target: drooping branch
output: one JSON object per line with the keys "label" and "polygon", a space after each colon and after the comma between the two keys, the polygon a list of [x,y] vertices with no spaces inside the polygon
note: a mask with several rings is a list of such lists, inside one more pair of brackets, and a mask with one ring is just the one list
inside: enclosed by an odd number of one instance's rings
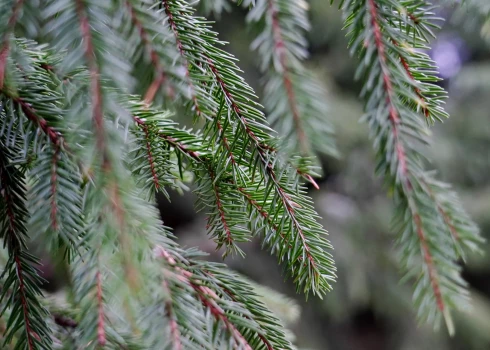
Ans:
{"label": "drooping branch", "polygon": [[[155,96],[155,95],[162,85],[166,83],[168,79],[167,74],[161,64],[156,50],[153,46],[152,41],[147,32],[143,24],[138,17],[137,12],[130,0],[125,0],[125,5],[129,11],[132,23],[136,27],[138,31],[143,44],[149,53],[151,62],[155,69],[156,73],[156,77],[148,89],[145,95],[144,100],[147,104],[151,104]],[[169,85],[169,94],[171,97],[174,95],[173,88]]]}
{"label": "drooping branch", "polygon": [[174,35],[178,50],[184,62],[185,71],[186,79],[191,91],[191,97],[196,115],[199,117],[204,116],[198,101],[196,92],[196,88],[190,74],[189,68],[189,64],[187,61],[184,48],[179,35],[176,24],[174,20],[172,12],[170,10],[169,0],[160,0],[163,6],[168,19],[169,24]]}
{"label": "drooping branch", "polygon": [[82,36],[84,47],[84,53],[90,75],[90,88],[92,107],[92,116],[97,143],[97,149],[102,153],[103,165],[105,167],[107,166],[109,161],[105,143],[105,132],[103,106],[103,99],[100,78],[99,68],[96,61],[91,30],[86,8],[83,0],[75,0],[77,13],[80,24],[80,29]]}
{"label": "drooping branch", "polygon": [[310,152],[309,146],[307,140],[307,136],[302,125],[301,117],[298,108],[295,94],[293,84],[291,80],[287,59],[286,49],[278,18],[279,14],[276,8],[275,0],[268,0],[269,8],[269,14],[271,19],[274,43],[274,49],[279,57],[280,66],[279,70],[282,76],[283,83],[286,90],[289,104],[292,114],[295,127],[298,137],[301,154],[306,157]]}
{"label": "drooping branch", "polygon": [[393,85],[390,71],[387,65],[386,50],[379,21],[377,10],[377,5],[375,0],[367,0],[371,23],[374,35],[374,42],[378,56],[384,86],[386,95],[386,101],[389,111],[389,117],[392,125],[391,129],[396,150],[398,163],[398,174],[401,178],[404,194],[407,198],[414,222],[419,240],[424,261],[428,271],[431,285],[439,310],[444,313],[445,304],[440,291],[439,278],[436,267],[434,266],[432,254],[429,248],[419,211],[411,194],[412,190],[412,186],[409,179],[410,174],[407,165],[407,158],[404,144],[400,137],[399,127],[400,123],[400,116],[395,102],[396,96],[393,89]]}
{"label": "drooping branch", "polygon": [[4,333],[5,339],[12,339],[15,334],[19,334],[18,345],[30,350],[35,350],[39,346],[47,347],[51,344],[50,333],[44,318],[48,314],[39,302],[38,298],[42,293],[39,288],[40,278],[35,265],[39,263],[36,258],[27,252],[26,241],[28,237],[26,223],[28,213],[25,204],[25,192],[23,174],[9,163],[10,151],[0,146],[0,235],[9,254],[9,258],[5,265],[3,273],[4,279],[2,288],[13,293],[1,293],[0,303],[6,298],[11,302],[4,305],[1,311],[2,315],[9,306],[18,312],[10,314],[7,329]]}
{"label": "drooping branch", "polygon": [[173,342],[174,350],[182,350],[183,348],[182,344],[180,331],[177,322],[174,317],[173,311],[172,298],[172,294],[167,281],[164,279],[162,283],[162,286],[165,290],[168,295],[170,300],[165,302],[165,308],[167,313],[167,317],[169,318],[170,327],[170,331],[172,338]]}
{"label": "drooping branch", "polygon": [[[266,221],[272,232],[281,237],[281,245],[288,249],[279,250],[279,254],[284,254],[290,249],[295,250],[300,248],[301,253],[297,253],[300,258],[289,261],[291,270],[296,282],[301,278],[294,272],[299,271],[318,282],[321,287],[317,286],[313,289],[315,293],[322,293],[322,288],[326,288],[327,272],[325,271],[327,262],[332,260],[328,258],[319,262],[319,254],[325,254],[325,250],[330,246],[323,241],[321,226],[313,226],[302,221],[305,215],[314,215],[314,211],[308,203],[304,202],[297,203],[300,198],[293,190],[289,194],[285,189],[288,185],[285,179],[278,177],[272,165],[269,162],[266,170],[269,180],[254,191],[259,193],[256,202],[262,202],[258,211],[258,216],[270,215],[270,220]],[[210,165],[213,170],[213,160],[212,155],[214,151],[209,155],[196,154],[196,150],[190,150],[183,144],[172,138],[167,134],[163,125],[159,129],[159,136],[171,145],[175,150],[184,154],[205,167],[207,173]],[[230,207],[229,217],[233,218],[233,226],[229,225],[224,214],[225,224],[222,232],[227,232],[226,227],[233,233],[233,237],[237,237],[241,240],[247,240],[247,231],[240,227],[248,220],[242,214],[233,212],[234,209]],[[226,176],[225,182],[230,179],[234,179],[229,191],[239,191],[249,186],[249,180],[240,177]],[[223,224],[224,207],[221,202],[221,193],[219,193],[219,202],[217,210],[217,223]],[[241,194],[237,197],[226,198],[232,202],[250,200]],[[213,189],[212,199],[207,193],[205,202],[216,202],[216,193]],[[280,217],[285,222],[281,223],[284,233],[277,229],[279,222],[275,223],[275,217]],[[136,123],[141,126],[145,125],[145,121],[135,117]],[[183,140],[192,140],[191,135],[183,136]],[[261,158],[266,158],[268,154],[264,152],[259,154]],[[217,183],[217,179],[211,180],[210,187]],[[207,189],[208,184],[204,184],[203,189]],[[230,230],[236,226],[236,230]],[[196,142],[190,141],[191,145]],[[276,214],[277,210],[281,214]],[[282,255],[278,256],[282,260]]]}

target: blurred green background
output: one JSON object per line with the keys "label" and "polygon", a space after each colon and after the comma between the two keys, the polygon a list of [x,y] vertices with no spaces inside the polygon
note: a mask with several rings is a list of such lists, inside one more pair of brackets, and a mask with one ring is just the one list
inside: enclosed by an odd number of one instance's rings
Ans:
{"label": "blurred green background", "polygon": [[[311,0],[310,5],[311,31],[308,35],[311,57],[307,64],[324,82],[330,107],[324,115],[336,125],[338,144],[343,157],[339,160],[322,158],[325,175],[320,182],[321,190],[311,192],[335,248],[334,256],[337,263],[339,277],[333,291],[322,300],[311,296],[307,302],[302,295],[296,295],[292,282],[285,279],[275,259],[262,250],[258,242],[242,246],[247,255],[247,259],[229,258],[225,261],[233,268],[247,275],[260,284],[269,287],[297,300],[291,303],[270,295],[270,306],[279,313],[294,335],[296,344],[302,349],[366,349],[470,349],[490,349],[490,254],[470,257],[464,275],[471,285],[474,309],[454,315],[458,330],[454,338],[449,338],[444,328],[434,332],[432,326],[417,325],[411,299],[412,289],[410,284],[401,284],[393,243],[395,238],[390,229],[392,207],[379,179],[374,176],[374,156],[366,125],[358,123],[363,107],[359,94],[360,84],[353,79],[357,61],[349,57],[341,13],[326,0]],[[432,166],[439,170],[441,178],[453,184],[460,194],[467,209],[480,226],[484,237],[490,237],[490,93],[490,43],[483,40],[477,23],[473,23],[471,14],[462,23],[451,9],[440,10],[440,15],[448,19],[434,42],[431,54],[438,64],[450,97],[446,105],[452,119],[433,127]],[[205,235],[205,216],[194,212],[192,192],[182,196],[175,194],[170,204],[162,198],[160,205],[165,224],[174,228],[181,244],[198,247],[210,253],[210,259],[221,260],[221,255]],[[245,26],[245,11],[237,8],[218,17],[215,27],[223,40],[231,42],[227,49],[238,57],[247,80],[261,96],[260,75],[255,64],[255,54],[248,49],[254,35]],[[292,307],[296,302],[300,308]]]}

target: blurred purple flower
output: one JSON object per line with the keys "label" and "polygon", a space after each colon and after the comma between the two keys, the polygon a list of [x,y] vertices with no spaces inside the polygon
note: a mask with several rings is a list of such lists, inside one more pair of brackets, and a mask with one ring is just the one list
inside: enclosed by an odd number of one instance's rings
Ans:
{"label": "blurred purple flower", "polygon": [[464,62],[469,58],[469,52],[463,40],[458,35],[444,34],[441,33],[437,41],[433,43],[431,52],[430,54],[432,58],[436,63],[439,68],[439,71],[442,78],[447,79],[451,78],[457,74],[462,67]]}

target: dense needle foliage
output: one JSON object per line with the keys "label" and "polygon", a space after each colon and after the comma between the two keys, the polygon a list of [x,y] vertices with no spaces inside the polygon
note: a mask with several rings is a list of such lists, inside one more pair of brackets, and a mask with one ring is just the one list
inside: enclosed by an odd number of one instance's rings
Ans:
{"label": "dense needle foliage", "polygon": [[[263,0],[238,2],[249,11],[247,23],[258,32],[252,47],[260,58],[256,61],[264,76],[263,109],[238,67],[206,19],[195,14],[194,8],[185,0],[46,0],[0,0],[0,235],[4,242],[1,304],[4,345],[20,349],[294,349],[278,320],[266,307],[248,281],[221,264],[207,262],[198,250],[181,248],[161,221],[155,206],[155,196],[172,188],[187,191],[191,186],[199,197],[195,208],[206,212],[208,234],[225,253],[245,255],[239,246],[257,237],[282,265],[299,292],[322,297],[331,289],[337,275],[326,230],[320,225],[306,186],[318,187],[313,177],[319,176],[318,155],[338,156],[321,85],[303,64],[309,53],[304,33],[309,29],[307,1]],[[420,319],[437,326],[442,318],[452,334],[451,309],[465,307],[469,298],[459,263],[468,251],[477,251],[482,239],[448,184],[442,183],[426,166],[425,154],[432,125],[449,117],[442,106],[447,94],[437,84],[437,68],[425,53],[437,24],[432,5],[426,0],[347,0],[340,3],[353,56],[359,59],[358,78],[363,80],[364,120],[370,129],[377,157],[377,169],[395,203],[394,226],[404,279],[414,285],[414,299]],[[62,256],[70,265],[69,290],[65,301],[46,299],[40,287],[39,260],[27,249],[30,238],[38,238],[52,256]],[[191,114],[202,127],[191,131],[172,121],[173,114]],[[218,13],[234,4],[224,1],[202,1],[203,10]],[[478,11],[484,19],[489,10]]]}

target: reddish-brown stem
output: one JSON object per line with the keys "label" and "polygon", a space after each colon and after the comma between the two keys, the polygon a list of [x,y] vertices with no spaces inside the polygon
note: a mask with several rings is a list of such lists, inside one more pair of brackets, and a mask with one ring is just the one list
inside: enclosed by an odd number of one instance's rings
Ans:
{"label": "reddish-brown stem", "polygon": [[[316,275],[318,275],[318,273],[315,260],[311,254],[309,245],[308,244],[302,228],[296,218],[295,211],[295,207],[301,207],[297,203],[292,200],[285,192],[283,188],[279,184],[276,175],[272,166],[272,164],[268,163],[266,165],[266,170],[271,178],[275,185],[276,192],[279,196],[291,220],[293,227],[295,227],[299,235],[302,242],[303,247],[305,248],[307,257]],[[265,155],[264,155],[262,150],[258,150],[260,151],[263,159],[265,159]]]}
{"label": "reddish-brown stem", "polygon": [[[422,92],[418,87],[414,87],[414,90],[417,96],[420,100],[422,105],[422,110],[424,114],[424,115],[427,119],[430,115],[430,113],[426,105],[426,101],[422,94]],[[408,63],[404,57],[400,55],[400,61],[405,71],[411,80],[415,82],[415,78],[414,78],[412,73],[411,72],[410,67]],[[392,39],[392,41],[394,45],[399,46],[398,42]]]}
{"label": "reddish-brown stem", "polygon": [[389,70],[387,66],[385,52],[385,46],[383,42],[381,29],[378,22],[377,7],[375,0],[368,0],[371,17],[371,24],[374,30],[375,43],[379,58],[386,95],[386,101],[389,107],[389,117],[392,124],[393,136],[396,146],[396,150],[399,160],[399,171],[404,178],[407,178],[406,155],[403,144],[399,139],[399,131],[398,129],[400,121],[399,114],[394,102],[395,97]]}
{"label": "reddish-brown stem", "polygon": [[[297,134],[301,152],[304,156],[309,154],[309,147],[306,134],[302,126],[301,118],[296,101],[295,93],[292,81],[289,76],[289,72],[286,47],[283,39],[281,27],[279,20],[279,14],[275,5],[274,0],[269,0],[269,10],[272,21],[272,29],[274,41],[274,47],[279,57],[280,66],[280,71],[286,91]],[[317,189],[320,188],[312,176],[297,169],[297,173],[308,181]]]}
{"label": "reddish-brown stem", "polygon": [[439,212],[442,216],[452,235],[455,240],[458,241],[459,239],[459,235],[450,217],[449,216],[439,204],[437,207]]}
{"label": "reddish-brown stem", "polygon": [[9,37],[13,31],[23,4],[23,0],[15,0],[13,8],[12,13],[8,21],[5,32],[0,45],[0,89],[4,88],[3,87],[5,76],[5,71],[7,63],[8,56],[10,48],[9,41]]}
{"label": "reddish-brown stem", "polygon": [[[56,150],[60,152],[61,145],[64,151],[70,152],[70,149],[61,134],[52,127],[48,125],[47,121],[39,116],[29,103],[19,97],[9,96],[10,100],[11,99],[20,106],[24,114],[27,118],[41,129],[47,136],[50,140]],[[78,165],[81,171],[83,171],[84,167],[82,163],[78,161]],[[92,177],[91,175],[85,172],[84,176]],[[4,95],[7,92],[3,91]]]}
{"label": "reddish-brown stem", "polygon": [[257,148],[267,171],[271,177],[275,184],[275,188],[291,218],[293,225],[297,228],[304,245],[308,253],[308,257],[314,268],[316,265],[312,257],[309,253],[309,248],[307,244],[303,233],[301,227],[297,221],[294,214],[294,207],[299,205],[298,204],[290,200],[289,196],[287,196],[282,188],[278,183],[274,170],[271,164],[266,161],[267,157],[264,151],[269,150],[268,146],[262,144],[250,128],[248,127],[246,118],[242,116],[241,112],[238,106],[234,101],[233,97],[229,91],[216,68],[208,58],[208,63],[214,75],[220,85],[222,90],[235,113],[240,119],[245,128],[246,133],[256,142]]}
{"label": "reddish-brown stem", "polygon": [[21,251],[17,250],[15,254],[15,259],[17,275],[19,279],[19,291],[23,312],[24,324],[26,332],[27,337],[27,341],[29,350],[34,350],[34,338],[36,334],[32,332],[30,323],[29,314],[29,308],[26,293],[23,274],[22,270],[21,263],[18,253]]}
{"label": "reddish-brown stem", "polygon": [[[392,130],[397,154],[399,161],[398,168],[408,195],[412,189],[408,176],[408,170],[406,162],[406,153],[402,142],[399,137],[399,131],[398,129],[400,121],[399,115],[394,103],[395,95],[390,74],[387,63],[385,46],[383,42],[382,34],[377,11],[377,6],[375,0],[367,0],[371,17],[371,23],[374,33],[374,40],[378,53],[384,85],[386,93],[386,101],[389,107],[389,115],[392,125]],[[422,221],[415,205],[414,201],[409,198],[410,206],[421,247],[423,258],[428,270],[431,285],[438,307],[441,312],[444,310],[444,302],[441,293],[437,273],[423,227]]]}
{"label": "reddish-brown stem", "polygon": [[166,140],[175,147],[184,153],[195,159],[200,161],[202,160],[198,152],[190,150],[184,145],[180,143],[175,139],[167,135],[161,134],[160,133],[160,137]]}
{"label": "reddish-brown stem", "polygon": [[[166,73],[160,63],[158,54],[152,44],[152,41],[149,36],[142,23],[139,19],[137,15],[136,11],[130,1],[125,1],[125,4],[130,14],[131,20],[138,31],[140,36],[143,43],[150,55],[150,59],[152,64],[155,68],[156,73],[156,77],[150,86],[145,95],[144,101],[149,104],[153,101],[154,97],[161,86],[163,84],[167,81]],[[174,93],[172,88],[169,86],[169,95],[173,98]]]}
{"label": "reddish-brown stem", "polygon": [[424,180],[424,185],[428,193],[431,198],[437,205],[437,209],[438,211],[441,215],[446,225],[450,231],[453,238],[457,241],[459,240],[459,236],[458,232],[453,223],[450,217],[441,205],[438,200],[438,199],[434,193],[430,188],[428,184]]}
{"label": "reddish-brown stem", "polygon": [[76,8],[80,23],[80,28],[84,45],[84,53],[90,74],[92,107],[92,117],[95,129],[97,149],[102,152],[103,166],[107,166],[109,162],[107,152],[105,148],[105,136],[104,119],[102,101],[102,92],[100,82],[99,69],[96,61],[90,25],[83,0],[76,0]]}
{"label": "reddish-brown stem", "polygon": [[57,145],[52,158],[51,175],[51,214],[50,212],[51,218],[51,225],[54,231],[58,231],[57,211],[58,212],[56,200],[57,188],[57,165],[59,154],[59,148]]}
{"label": "reddish-brown stem", "polygon": [[[38,335],[32,331],[29,315],[30,313],[26,294],[26,290],[24,280],[24,276],[21,261],[19,256],[21,252],[21,243],[17,236],[15,229],[17,222],[12,204],[12,199],[10,196],[9,190],[2,190],[0,193],[4,198],[9,224],[8,230],[11,237],[10,237],[13,244],[9,244],[9,249],[14,256],[15,265],[16,271],[19,281],[18,293],[22,304],[22,311],[27,340],[28,350],[34,350],[34,339],[32,338]],[[2,183],[7,183],[8,181],[3,171],[0,174]]]}
{"label": "reddish-brown stem", "polygon": [[7,43],[6,41],[0,51],[0,89],[3,88],[5,76],[5,70],[9,51],[9,47],[8,38],[7,39]]}
{"label": "reddish-brown stem", "polygon": [[313,178],[311,175],[298,169],[296,169],[297,173],[302,177],[304,178],[313,185],[316,190],[319,190],[320,188],[318,184]]}
{"label": "reddish-brown stem", "polygon": [[209,288],[204,286],[198,285],[189,281],[194,290],[196,291],[203,305],[207,307],[215,318],[223,323],[230,333],[235,341],[237,346],[242,347],[247,350],[252,350],[251,347],[243,336],[233,323],[229,320],[224,311],[216,302],[217,297],[215,293]]}
{"label": "reddish-brown stem", "polygon": [[154,184],[157,191],[160,187],[158,176],[155,165],[151,148],[150,137],[149,131],[147,125],[143,124],[142,127],[145,134],[146,142],[147,153]]}
{"label": "reddish-brown stem", "polygon": [[[239,187],[238,190],[245,198],[257,211],[269,224],[281,237],[285,242],[292,250],[293,246],[283,232],[281,232],[277,224],[273,222],[273,220],[270,216],[268,212],[255,200],[252,197],[248,192],[246,192],[244,188]],[[304,259],[300,256],[299,255],[298,260],[302,261]]]}
{"label": "reddish-brown stem", "polygon": [[103,348],[106,344],[105,323],[105,317],[103,299],[102,277],[100,271],[97,271],[96,276],[97,301],[98,312],[97,333],[97,337],[99,345]]}
{"label": "reddish-brown stem", "polygon": [[[95,130],[97,150],[102,153],[102,168],[104,172],[111,173],[111,163],[108,154],[107,146],[105,141],[106,135],[104,123],[104,119],[102,93],[99,68],[96,61],[90,25],[85,6],[83,0],[76,0],[76,9],[80,24],[80,28],[84,44],[84,53],[90,75],[90,85],[92,104],[92,118]],[[98,341],[100,346],[104,346],[106,342],[104,323],[104,315],[102,295],[102,277],[100,271],[97,271],[97,297],[99,312],[97,334],[98,332]],[[124,213],[119,196],[117,185],[115,185],[108,189],[108,194],[112,201],[112,205],[121,230],[124,230]],[[126,274],[130,284],[134,276]],[[124,245],[124,234],[120,234],[122,242]],[[126,263],[128,258],[125,256]]]}
{"label": "reddish-brown stem", "polygon": [[169,24],[176,38],[176,43],[181,54],[185,53],[183,47],[182,43],[179,38],[178,29],[169,6],[168,0],[162,0],[162,4],[165,8],[165,12],[168,17]]}
{"label": "reddish-brown stem", "polygon": [[166,280],[163,280],[162,284],[168,295],[170,300],[165,302],[165,308],[169,319],[170,327],[170,331],[172,336],[173,342],[174,350],[182,350],[182,343],[180,337],[181,337],[177,322],[173,315],[173,306],[171,300],[171,291]]}
{"label": "reddish-brown stem", "polygon": [[309,154],[309,146],[307,141],[307,137],[303,128],[300,114],[298,108],[293,84],[290,76],[287,58],[286,46],[283,39],[282,32],[279,20],[279,15],[274,2],[276,0],[269,0],[269,10],[272,21],[272,28],[274,43],[274,49],[279,57],[280,66],[280,72],[282,77],[293,119],[297,134],[301,152],[304,155]]}
{"label": "reddish-brown stem", "polygon": [[208,57],[208,64],[219,85],[221,89],[232,109],[236,115],[240,120],[246,132],[249,136],[254,141],[258,148],[271,151],[276,151],[268,145],[264,144],[259,140],[255,134],[248,125],[247,119],[243,116],[241,111],[234,99],[217,69],[211,60]]}
{"label": "reddish-brown stem", "polygon": [[407,14],[410,19],[416,24],[419,24],[420,22],[420,21],[413,13],[409,12]]}
{"label": "reddish-brown stem", "polygon": [[[123,256],[122,261],[124,268],[124,277],[129,287],[135,290],[139,287],[139,274],[131,263],[131,248],[127,233],[127,229],[125,223],[125,211],[123,202],[120,195],[120,190],[117,182],[112,177],[110,185],[106,188],[107,194],[111,201],[111,205],[117,222],[119,231],[118,238]],[[111,169],[109,164],[105,169],[108,173]],[[127,318],[130,319],[131,315]]]}
{"label": "reddish-brown stem", "polygon": [[56,146],[62,145],[66,146],[64,141],[60,134],[53,128],[49,126],[46,120],[38,116],[32,106],[19,97],[11,97],[13,101],[19,104],[23,112],[27,118],[40,127],[43,132],[47,135],[55,147]]}
{"label": "reddish-brown stem", "polygon": [[232,152],[231,147],[226,136],[225,135],[223,127],[219,120],[216,120],[217,126],[220,133],[225,147],[227,151],[232,164],[235,165],[236,165],[236,161]]}
{"label": "reddish-brown stem", "polygon": [[184,61],[184,64],[186,72],[186,78],[188,81],[189,86],[191,90],[191,96],[194,106],[196,115],[200,117],[202,116],[202,112],[199,105],[196,94],[196,90],[191,78],[187,60],[185,56],[185,51],[182,43],[180,39],[178,29],[175,22],[174,18],[169,5],[168,0],[162,0],[162,4],[165,8],[165,12],[168,18],[169,24],[173,32],[176,42],[179,51],[181,56]]}
{"label": "reddish-brown stem", "polygon": [[203,305],[208,308],[215,319],[223,323],[230,333],[237,345],[247,350],[252,350],[252,349],[244,337],[231,321],[229,320],[224,311],[215,301],[219,298],[214,291],[207,287],[196,283],[192,281],[193,277],[193,274],[176,266],[176,261],[162,246],[158,246],[156,249],[158,256],[165,259],[170,266],[174,267],[175,271],[179,273],[179,278],[192,287],[197,294]]}
{"label": "reddish-brown stem", "polygon": [[316,264],[310,252],[310,248],[307,243],[302,229],[296,219],[294,208],[298,206],[298,203],[293,202],[278,183],[276,175],[272,166],[266,159],[265,149],[259,141],[255,134],[250,129],[247,124],[247,120],[243,117],[238,106],[234,101],[233,97],[229,91],[216,68],[212,63],[211,60],[207,60],[209,65],[222,90],[235,113],[241,120],[247,134],[256,142],[257,148],[267,171],[275,184],[276,193],[279,195],[283,204],[291,219],[293,225],[297,230],[299,234],[306,251],[307,256],[316,274]]}
{"label": "reddish-brown stem", "polygon": [[429,277],[430,281],[436,300],[437,305],[440,311],[443,313],[445,306],[440,289],[437,272],[434,266],[433,259],[429,249],[427,240],[422,226],[422,222],[419,214],[415,212],[414,219],[418,236],[421,243],[425,263],[428,269]]}
{"label": "reddish-brown stem", "polygon": [[[267,339],[266,337],[261,334],[258,334],[259,337],[264,344],[267,348],[267,350],[274,350],[273,346],[270,343]],[[234,293],[232,293],[227,287],[223,288],[224,291],[233,301],[238,302],[239,302],[236,297]],[[205,271],[206,274],[211,276],[214,277],[213,274],[209,273],[210,272]],[[251,319],[247,316],[244,316],[248,319]]]}
{"label": "reddish-brown stem", "polygon": [[[159,136],[171,144],[173,147],[178,149],[185,154],[199,161],[201,161],[202,160],[198,152],[190,150],[184,145],[180,143],[176,140],[170,136],[160,133]],[[142,127],[146,126],[146,124],[141,118],[134,116],[133,117],[134,121],[140,126]]]}
{"label": "reddish-brown stem", "polygon": [[[178,48],[182,58],[186,61],[185,52],[183,45],[180,39],[179,32],[169,5],[168,0],[162,0],[163,5],[171,28],[174,34]],[[199,106],[195,92],[195,88],[190,75],[187,62],[185,62],[186,72],[186,76],[189,85],[191,89],[192,98],[197,117],[198,116],[202,116],[202,112]],[[224,145],[228,153],[228,155],[233,165],[235,165],[236,161],[232,152],[231,147],[224,133],[224,128],[217,117],[216,121],[218,129],[221,134]]]}
{"label": "reddish-brown stem", "polygon": [[231,231],[226,218],[225,215],[225,211],[220,197],[219,190],[214,180],[215,180],[214,174],[212,170],[213,169],[209,169],[209,174],[213,184],[213,190],[216,198],[216,202],[218,209],[221,223],[222,221],[224,231],[226,235],[227,245],[231,246],[233,242],[233,239]]}

